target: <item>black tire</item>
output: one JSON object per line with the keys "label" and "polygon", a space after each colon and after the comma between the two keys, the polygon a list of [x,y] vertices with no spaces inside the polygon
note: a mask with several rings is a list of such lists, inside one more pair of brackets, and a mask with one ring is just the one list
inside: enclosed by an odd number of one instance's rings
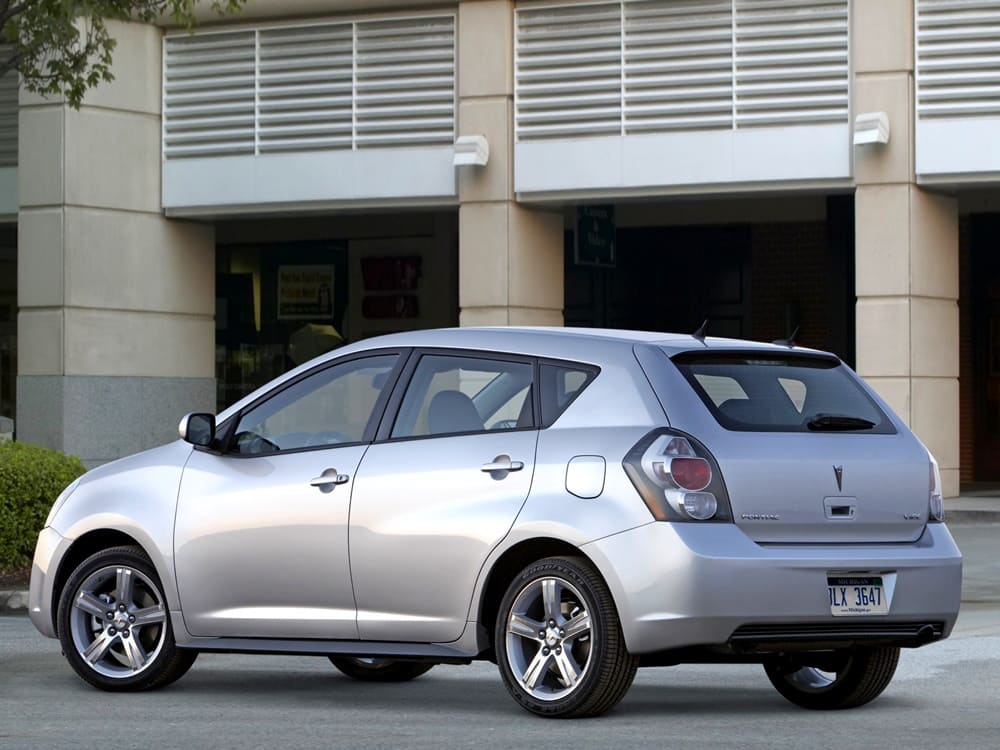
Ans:
{"label": "black tire", "polygon": [[575,557],[555,557],[540,560],[525,568],[510,585],[500,607],[494,633],[497,662],[504,684],[514,700],[530,712],[543,717],[571,718],[601,715],[611,709],[625,696],[635,676],[639,661],[627,651],[613,599],[603,579],[586,559]]}
{"label": "black tire", "polygon": [[400,661],[385,659],[369,659],[338,657],[330,656],[329,661],[342,673],[356,680],[368,682],[402,682],[414,679],[424,674],[436,665],[430,662],[408,661]]}
{"label": "black tire", "polygon": [[765,672],[777,691],[789,701],[807,709],[820,710],[835,710],[852,708],[866,704],[880,695],[891,682],[898,663],[900,649],[896,647],[870,647],[846,650],[829,655],[817,666],[802,666],[809,663],[801,658],[780,657],[765,663]]}
{"label": "black tire", "polygon": [[66,659],[81,678],[95,687],[108,691],[141,691],[164,687],[181,677],[195,661],[198,652],[176,648],[167,605],[160,580],[148,556],[139,547],[121,546],[100,551],[87,558],[71,573],[60,594],[57,616],[57,631]]}

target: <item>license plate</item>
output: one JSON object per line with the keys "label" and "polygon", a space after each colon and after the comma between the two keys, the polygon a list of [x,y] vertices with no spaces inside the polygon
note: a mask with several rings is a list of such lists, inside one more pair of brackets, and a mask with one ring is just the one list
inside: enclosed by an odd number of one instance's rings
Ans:
{"label": "license plate", "polygon": [[858,616],[887,615],[889,610],[881,577],[828,577],[828,596],[832,616]]}

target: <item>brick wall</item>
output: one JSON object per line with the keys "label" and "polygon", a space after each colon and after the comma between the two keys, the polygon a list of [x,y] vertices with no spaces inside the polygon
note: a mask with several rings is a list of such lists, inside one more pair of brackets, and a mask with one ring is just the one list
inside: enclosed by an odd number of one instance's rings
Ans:
{"label": "brick wall", "polygon": [[752,339],[766,341],[787,337],[792,332],[786,328],[789,317],[795,317],[800,328],[796,342],[804,346],[823,349],[830,348],[830,255],[827,225],[823,222],[791,222],[752,225],[751,291]]}

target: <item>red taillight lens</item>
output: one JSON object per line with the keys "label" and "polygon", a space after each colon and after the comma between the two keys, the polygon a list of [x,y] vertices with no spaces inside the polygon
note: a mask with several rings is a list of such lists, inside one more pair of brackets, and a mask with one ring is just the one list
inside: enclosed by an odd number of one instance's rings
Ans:
{"label": "red taillight lens", "polygon": [[704,489],[711,483],[712,473],[710,465],[706,459],[698,457],[673,457],[669,465],[669,472],[674,482],[682,489],[693,491],[699,491]]}

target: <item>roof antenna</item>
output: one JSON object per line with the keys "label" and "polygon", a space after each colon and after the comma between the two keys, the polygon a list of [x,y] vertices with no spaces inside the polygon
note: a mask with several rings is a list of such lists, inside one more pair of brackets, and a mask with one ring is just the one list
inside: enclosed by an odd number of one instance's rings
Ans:
{"label": "roof antenna", "polygon": [[701,342],[704,342],[706,335],[708,323],[708,319],[706,318],[696,331],[691,336]]}
{"label": "roof antenna", "polygon": [[796,326],[791,335],[786,339],[779,339],[772,341],[773,344],[794,348],[796,344],[796,339],[799,332],[799,326]]}

